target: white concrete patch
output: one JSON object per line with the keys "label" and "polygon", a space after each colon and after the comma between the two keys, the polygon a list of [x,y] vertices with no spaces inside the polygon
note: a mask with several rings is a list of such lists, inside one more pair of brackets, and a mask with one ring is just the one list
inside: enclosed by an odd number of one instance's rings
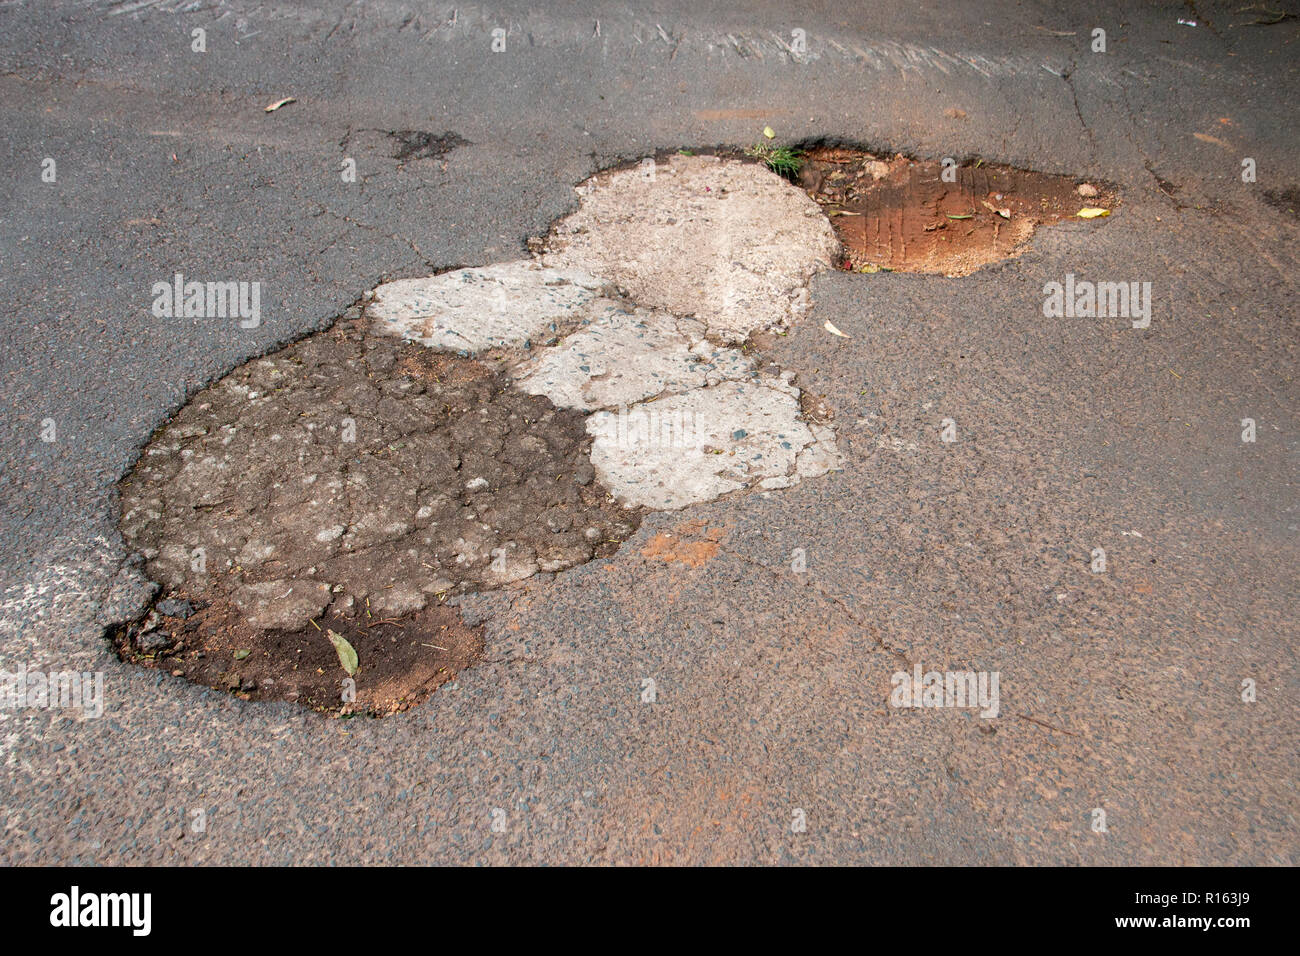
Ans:
{"label": "white concrete patch", "polygon": [[742,342],[753,329],[784,328],[809,306],[807,284],[812,274],[830,266],[840,246],[829,222],[818,206],[801,190],[758,165],[704,156],[674,156],[651,175],[640,167],[600,175],[578,187],[581,208],[557,226],[541,259],[547,266],[578,269],[615,280],[639,304],[705,320],[710,333],[728,342]]}
{"label": "white concrete patch", "polygon": [[831,429],[801,422],[797,389],[773,379],[748,382],[728,382],[610,412],[595,412],[588,420],[588,432],[594,436],[592,459],[599,479],[622,504],[669,510],[705,501],[748,487],[775,488],[790,486],[801,479],[822,474],[840,465]]}
{"label": "white concrete patch", "polygon": [[[807,194],[759,166],[711,157],[674,157],[650,176],[645,166],[596,176],[578,188],[581,208],[557,226],[540,260],[513,262],[381,285],[367,311],[377,331],[444,350],[475,354],[494,347],[529,347],[529,355],[507,370],[519,389],[548,397],[555,405],[589,412],[593,464],[602,483],[624,505],[674,510],[745,488],[778,489],[841,467],[831,427],[803,422],[792,372],[760,378],[750,358],[723,343],[741,343],[753,330],[785,327],[809,305],[807,284],[812,274],[830,265],[839,247],[829,222]],[[548,569],[530,553],[511,555],[502,582]],[[615,285],[637,305],[609,298]]]}
{"label": "white concrete patch", "polygon": [[738,350],[716,346],[703,337],[702,323],[640,308],[632,312],[611,301],[578,331],[522,365],[515,373],[520,387],[531,394],[544,394],[558,406],[588,410],[629,405],[660,394],[682,392],[731,379],[749,378],[753,373],[752,363]]}
{"label": "white concrete patch", "polygon": [[379,285],[367,310],[376,331],[444,350],[475,354],[496,346],[519,347],[566,327],[586,304],[597,297],[602,282],[580,271],[549,269],[530,259],[473,269],[464,269],[425,278],[402,280]]}

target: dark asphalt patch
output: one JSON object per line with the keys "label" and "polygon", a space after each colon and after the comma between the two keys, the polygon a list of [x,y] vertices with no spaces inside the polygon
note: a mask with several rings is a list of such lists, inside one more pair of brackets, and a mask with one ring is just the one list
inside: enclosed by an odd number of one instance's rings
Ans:
{"label": "dark asphalt patch", "polygon": [[1276,209],[1296,218],[1300,218],[1300,187],[1291,186],[1285,189],[1277,190],[1264,190],[1263,194],[1267,202]]}
{"label": "dark asphalt patch", "polygon": [[[472,640],[459,638],[447,659],[412,648],[424,644],[448,647],[439,634],[461,627],[443,602],[449,594],[493,588],[610,554],[637,528],[641,512],[619,507],[595,480],[583,414],[510,387],[504,376],[480,363],[369,333],[355,308],[332,328],[242,366],[201,392],[155,435],[121,486],[123,537],[170,599],[184,598],[202,610],[177,627],[130,629],[118,643],[125,657],[136,660],[169,647],[162,633],[208,655],[175,668],[201,683],[258,695],[315,702],[338,695],[291,678],[303,641],[325,654],[325,685],[336,690],[343,673],[322,628],[362,637],[357,693],[373,712],[396,710],[437,683],[433,675],[462,666]],[[243,643],[262,670],[231,684],[238,670],[195,661],[221,657],[230,644]],[[366,683],[373,677],[385,683],[385,691]]]}
{"label": "dark asphalt patch", "polygon": [[402,161],[417,159],[439,158],[462,146],[473,144],[452,131],[446,131],[440,134],[416,130],[388,131],[387,136],[397,144],[392,158]]}
{"label": "dark asphalt patch", "polygon": [[[372,615],[338,616],[297,631],[262,631],[252,626],[229,601],[206,604],[184,619],[161,614],[162,601],[144,621],[114,629],[109,636],[121,659],[216,689],[249,701],[286,700],[326,714],[384,716],[408,709],[481,658],[484,647],[480,628],[466,626],[455,608],[435,605],[397,620],[383,620]],[[341,635],[356,650],[359,666],[350,683],[325,629]]]}

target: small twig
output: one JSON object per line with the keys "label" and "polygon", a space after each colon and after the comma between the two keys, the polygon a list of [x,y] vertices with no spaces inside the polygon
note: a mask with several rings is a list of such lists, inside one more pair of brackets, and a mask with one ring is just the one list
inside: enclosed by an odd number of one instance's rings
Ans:
{"label": "small twig", "polygon": [[1028,715],[1022,713],[1017,715],[1021,718],[1051,730],[1057,731],[1071,736],[1078,737],[1077,733],[1060,728]]}

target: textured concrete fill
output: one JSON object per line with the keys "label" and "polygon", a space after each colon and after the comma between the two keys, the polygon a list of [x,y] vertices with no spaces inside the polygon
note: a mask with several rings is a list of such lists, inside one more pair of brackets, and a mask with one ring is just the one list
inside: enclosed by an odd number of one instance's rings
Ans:
{"label": "textured concrete fill", "polygon": [[601,282],[579,271],[547,269],[532,261],[522,260],[473,269],[463,269],[425,278],[399,280],[378,286],[367,312],[377,331],[439,349],[476,354],[491,348],[524,346],[573,321],[573,316],[595,297]]}
{"label": "textured concrete fill", "polygon": [[639,166],[601,174],[578,187],[580,209],[557,224],[543,246],[542,262],[554,267],[579,269],[617,281],[638,304],[704,320],[710,334],[725,342],[740,343],[754,330],[785,327],[808,308],[807,282],[814,273],[830,266],[840,246],[826,217],[810,198],[761,166],[717,157],[675,155],[664,164]]}
{"label": "textured concrete fill", "polygon": [[704,326],[700,322],[640,308],[630,311],[612,303],[604,308],[599,316],[552,348],[545,349],[519,369],[519,385],[529,393],[544,394],[559,406],[587,410],[627,405],[665,393],[675,393],[753,375],[752,362],[738,350],[716,345],[703,336]]}
{"label": "textured concrete fill", "polygon": [[832,430],[828,426],[800,421],[799,391],[775,378],[746,382],[730,382],[640,404],[614,412],[600,411],[588,418],[588,430],[595,438],[591,455],[599,478],[622,503],[661,510],[682,508],[746,488],[785,488],[804,478],[820,476],[840,465]]}
{"label": "textured concrete fill", "polygon": [[[204,608],[198,635],[189,624],[182,631],[202,655],[233,641],[266,652],[300,653],[293,641],[259,632],[301,632],[319,644],[321,626],[357,631],[433,609],[450,593],[497,587],[542,571],[555,572],[608,552],[635,529],[639,516],[616,505],[593,479],[583,415],[519,390],[482,364],[364,332],[355,314],[332,329],[241,367],[203,391],[154,437],[122,488],[122,534],[155,581]],[[412,659],[406,672],[382,674],[390,687],[377,709],[390,710],[430,683],[428,663]],[[138,626],[127,652],[167,649],[181,637],[161,641],[154,627]],[[195,668],[198,678],[224,688],[230,671]],[[456,629],[456,622],[434,615],[423,626]],[[273,661],[266,664],[280,687],[289,686]],[[371,673],[383,661],[363,660]],[[443,647],[436,635],[425,647]]]}
{"label": "textured concrete fill", "polygon": [[[236,693],[279,695],[328,709],[333,683],[298,680],[303,651],[320,654],[319,622],[346,633],[367,649],[370,712],[401,710],[475,657],[473,638],[450,642],[460,623],[440,606],[447,594],[500,587],[609,553],[636,529],[641,508],[676,509],[746,489],[779,489],[839,467],[834,435],[827,424],[804,422],[793,372],[756,368],[755,360],[730,344],[754,329],[784,325],[805,301],[808,276],[825,264],[830,233],[824,218],[799,190],[756,166],[705,159],[677,164],[665,177],[600,177],[585,193],[599,210],[630,203],[618,220],[568,228],[621,262],[630,240],[643,257],[627,271],[600,260],[609,272],[523,260],[384,283],[334,328],[248,364],[200,393],[151,443],[122,488],[122,534],[170,599],[193,599],[199,611],[182,625],[155,614],[119,634],[118,647],[126,658],[179,665],[173,672]],[[649,203],[686,231],[626,232]],[[723,298],[676,299],[683,281],[727,284]],[[685,316],[623,296],[632,291],[654,303],[679,302]],[[388,644],[372,628],[413,628]],[[666,267],[675,261],[695,264],[690,276]],[[241,668],[220,666],[231,653],[243,653]],[[410,640],[415,631],[432,631],[433,641]],[[420,646],[446,655],[422,659]]]}
{"label": "textured concrete fill", "polygon": [[[358,322],[348,322],[241,368],[202,393],[148,445],[140,464],[123,486],[123,535],[145,556],[150,574],[172,589],[208,586],[216,575],[232,586],[236,602],[268,627],[299,628],[331,602],[344,611],[365,600],[373,612],[396,616],[421,609],[434,594],[496,585],[539,569],[553,571],[592,557],[596,544],[628,534],[633,528],[593,485],[581,415],[512,388],[481,365],[378,337],[363,338]],[[274,594],[263,583],[300,581],[311,584]],[[495,549],[506,551],[510,571],[492,563]],[[192,553],[203,548],[205,569],[196,572]]]}

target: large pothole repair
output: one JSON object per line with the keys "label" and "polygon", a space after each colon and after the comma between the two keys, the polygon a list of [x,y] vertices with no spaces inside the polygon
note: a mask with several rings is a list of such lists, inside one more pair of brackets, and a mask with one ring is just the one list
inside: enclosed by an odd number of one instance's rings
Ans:
{"label": "large pothole repair", "polygon": [[962,165],[912,159],[902,155],[880,156],[860,150],[837,147],[815,147],[803,154],[797,180],[830,217],[844,250],[839,266],[855,272],[899,271],[964,276],[985,265],[1017,256],[1037,228],[1074,218],[1103,218],[1119,204],[1114,187],[1064,176],[975,161]]}
{"label": "large pothole repair", "polygon": [[1037,226],[1077,214],[1080,197],[1104,212],[1115,204],[1113,192],[1069,179],[976,165],[945,176],[943,165],[822,147],[806,155],[799,188],[757,164],[723,156],[677,155],[599,174],[577,188],[578,209],[530,244],[532,258],[382,284],[331,329],[243,366],[199,394],[153,438],[122,487],[122,533],[166,591],[145,618],[114,632],[123,657],[250,699],[292,699],[323,711],[386,714],[413,705],[480,656],[482,639],[446,600],[449,595],[504,586],[610,554],[637,528],[643,509],[676,509],[730,494],[784,488],[840,467],[829,410],[810,406],[789,372],[756,359],[752,345],[808,310],[811,275],[834,266],[962,273],[1015,253]]}
{"label": "large pothole repair", "polygon": [[621,508],[594,482],[583,415],[509,386],[503,377],[480,363],[363,332],[362,320],[347,315],[332,328],[240,368],[196,396],[150,443],[122,489],[122,533],[169,595],[149,618],[120,635],[123,653],[169,667],[180,676],[256,698],[284,698],[331,710],[341,705],[340,661],[322,626],[349,641],[363,666],[355,681],[353,708],[382,714],[407,707],[475,658],[479,640],[442,601],[450,594],[493,587],[609,554],[639,525],[639,512]]}
{"label": "large pothole repair", "polygon": [[833,264],[839,247],[827,219],[808,195],[759,166],[716,157],[675,157],[662,165],[605,172],[578,188],[579,208],[536,245],[534,258],[384,284],[332,329],[246,364],[199,394],[155,435],[122,485],[122,534],[165,593],[145,618],[115,632],[123,657],[250,699],[293,699],[322,711],[386,714],[416,703],[478,656],[482,640],[444,600],[449,594],[498,587],[609,554],[637,528],[643,508],[672,509],[747,490],[781,488],[839,467],[829,413],[806,417],[793,373],[760,363],[741,346],[752,333],[787,327],[808,306],[808,279]]}

